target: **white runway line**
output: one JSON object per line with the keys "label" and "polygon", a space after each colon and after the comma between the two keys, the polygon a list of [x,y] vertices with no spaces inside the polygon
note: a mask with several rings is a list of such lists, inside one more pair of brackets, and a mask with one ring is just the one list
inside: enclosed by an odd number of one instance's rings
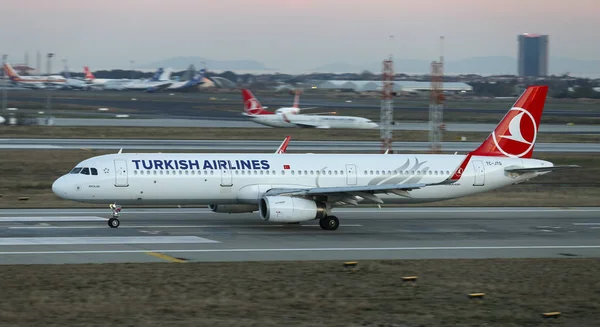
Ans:
{"label": "white runway line", "polygon": [[0,222],[66,222],[97,221],[105,221],[108,219],[103,217],[95,216],[0,216]]}
{"label": "white runway line", "polygon": [[115,244],[119,245],[130,244],[167,244],[212,243],[220,243],[220,242],[204,238],[193,236],[143,236],[139,237],[35,237],[13,238],[0,238],[0,246],[31,245],[98,245]]}
{"label": "white runway line", "polygon": [[580,226],[600,226],[600,223],[573,223],[573,225]]}
{"label": "white runway line", "polygon": [[[261,225],[123,225],[119,226],[119,229],[127,228],[131,229],[132,228],[248,228],[281,227],[308,227],[312,228],[321,227],[318,225],[272,225],[265,224]],[[82,229],[109,229],[109,226],[11,226],[7,228],[10,229]],[[356,224],[345,224],[339,227],[361,227],[364,225]]]}
{"label": "white runway line", "polygon": [[171,249],[124,250],[89,250],[44,251],[8,251],[0,252],[0,255],[21,255],[52,254],[103,254],[126,253],[145,253],[149,252],[172,253],[204,253],[219,252],[223,253],[232,252],[292,252],[319,251],[334,252],[339,251],[343,252],[350,251],[428,251],[434,250],[436,251],[443,250],[507,250],[518,249],[522,250],[533,249],[549,249],[553,250],[564,249],[600,249],[600,245],[566,245],[530,246],[525,245],[521,246],[485,246],[463,247],[395,247],[373,248],[277,248],[251,249],[183,249],[179,250]]}

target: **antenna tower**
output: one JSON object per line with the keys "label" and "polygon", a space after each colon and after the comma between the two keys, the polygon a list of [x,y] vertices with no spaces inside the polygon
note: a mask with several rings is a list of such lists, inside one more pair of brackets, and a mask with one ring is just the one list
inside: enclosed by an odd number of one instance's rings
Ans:
{"label": "antenna tower", "polygon": [[440,57],[439,61],[433,61],[431,64],[431,85],[429,110],[430,130],[429,137],[431,153],[437,153],[441,152],[442,135],[446,125],[443,122],[443,105],[444,101],[443,88],[444,58],[443,53],[443,43],[444,39],[443,35],[440,39]]}
{"label": "antenna tower", "polygon": [[[393,102],[394,90],[393,88],[394,80],[393,57],[391,53],[388,59],[383,61],[382,80],[382,94],[380,118],[380,133],[382,144],[382,153],[389,151],[388,153],[392,153],[392,135],[393,113]],[[393,41],[393,36],[390,36],[390,41]]]}

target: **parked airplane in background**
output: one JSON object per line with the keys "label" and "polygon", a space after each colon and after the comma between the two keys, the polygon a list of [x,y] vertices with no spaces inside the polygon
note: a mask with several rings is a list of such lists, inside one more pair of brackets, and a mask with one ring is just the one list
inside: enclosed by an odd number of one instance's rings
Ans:
{"label": "parked airplane in background", "polygon": [[[175,82],[165,88],[165,91],[178,92],[183,92],[191,90],[201,84],[204,83],[204,79],[205,69],[201,69],[201,70],[197,72],[190,80],[186,81],[179,82]],[[148,88],[148,92],[154,92],[158,90],[153,87],[149,89]]]}
{"label": "parked airplane in background", "polygon": [[301,110],[312,109],[314,108],[298,108],[298,95],[297,93],[293,106],[280,108],[273,112],[266,110],[250,90],[242,89],[242,95],[244,103],[245,116],[257,123],[273,127],[290,127],[313,128],[340,128],[369,129],[378,128],[377,124],[370,120],[362,117],[326,115],[314,114],[298,114]]}
{"label": "parked airplane in background", "polygon": [[159,68],[155,73],[152,78],[148,79],[140,80],[134,80],[129,82],[124,85],[124,89],[129,90],[138,90],[143,91],[147,90],[151,88],[160,89],[166,88],[171,85],[175,81],[169,80],[173,69],[167,68],[168,69]]}
{"label": "parked airplane in background", "polygon": [[84,66],[83,68],[85,76],[85,81],[89,84],[93,85],[94,86],[100,86],[100,87],[104,86],[108,83],[111,83],[115,81],[124,82],[129,82],[132,80],[128,79],[116,79],[100,78],[96,78],[92,72],[90,70],[88,66]]}
{"label": "parked airplane in background", "polygon": [[65,80],[66,80],[64,84],[59,87],[60,89],[67,90],[87,90],[91,87],[90,86],[86,81],[79,78],[72,78],[68,69],[67,65],[65,65],[63,73],[64,73]]}
{"label": "parked airplane in background", "polygon": [[37,89],[41,88],[45,88],[47,86],[51,86],[58,87],[63,85],[66,83],[66,79],[60,75],[38,76],[20,76],[9,63],[5,63],[3,66],[5,73],[9,78],[13,84],[18,86]]}
{"label": "parked airplane in background", "polygon": [[53,193],[63,198],[80,202],[99,203],[111,203],[113,217],[108,220],[109,227],[119,227],[118,215],[121,208],[115,203],[131,205],[208,205],[212,211],[220,213],[241,213],[258,211],[263,221],[295,223],[317,219],[324,230],[336,230],[340,222],[332,213],[334,208],[349,205],[393,203],[400,204],[433,202],[476,194],[523,182],[557,169],[578,166],[555,166],[550,162],[531,158],[548,90],[548,86],[530,86],[521,96],[486,140],[475,150],[465,155],[453,154],[329,154],[171,153],[121,153],[98,156],[80,162],[67,174],[56,180],[52,186]]}

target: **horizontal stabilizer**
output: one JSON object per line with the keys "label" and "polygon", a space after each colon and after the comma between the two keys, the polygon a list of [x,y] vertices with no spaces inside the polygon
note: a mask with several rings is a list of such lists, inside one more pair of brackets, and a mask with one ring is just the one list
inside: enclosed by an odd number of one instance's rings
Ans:
{"label": "horizontal stabilizer", "polygon": [[581,166],[575,165],[561,165],[559,166],[535,167],[506,167],[505,170],[506,172],[521,173],[542,172],[548,172],[561,169],[580,168],[581,168]]}

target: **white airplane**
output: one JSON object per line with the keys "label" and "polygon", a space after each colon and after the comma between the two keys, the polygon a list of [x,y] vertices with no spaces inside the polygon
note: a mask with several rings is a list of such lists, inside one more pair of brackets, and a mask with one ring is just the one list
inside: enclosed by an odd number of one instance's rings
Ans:
{"label": "white airplane", "polygon": [[[190,80],[179,82],[175,82],[163,89],[166,91],[181,92],[189,91],[204,83],[204,79],[205,69],[202,69],[195,73],[195,75]],[[147,92],[153,92],[157,90],[154,88],[150,88]]]}
{"label": "white airplane", "polygon": [[3,66],[5,73],[9,78],[11,82],[15,85],[27,88],[39,89],[44,88],[47,86],[52,86],[59,87],[65,85],[67,81],[64,77],[60,75],[40,76],[20,76],[17,72],[9,63],[5,63]]}
{"label": "white airplane", "polygon": [[369,129],[378,128],[377,124],[370,120],[362,117],[325,115],[315,114],[299,114],[300,110],[314,109],[312,108],[298,108],[298,101],[299,96],[297,92],[293,107],[285,107],[277,109],[275,112],[267,111],[249,89],[242,89],[242,95],[244,102],[244,115],[253,121],[260,124],[273,127],[289,127],[312,128],[342,128]]}
{"label": "white airplane", "polygon": [[84,69],[85,79],[86,83],[96,88],[109,89],[115,89],[119,90],[123,89],[125,84],[133,81],[129,79],[116,79],[100,78],[96,78],[87,65],[82,68]]}
{"label": "white airplane", "polygon": [[119,153],[93,157],[79,163],[67,174],[57,179],[52,186],[53,192],[61,198],[87,203],[110,203],[114,213],[108,221],[109,227],[119,227],[119,205],[208,205],[211,210],[218,213],[236,213],[257,212],[265,222],[295,223],[317,219],[324,230],[336,230],[340,221],[332,213],[335,208],[350,205],[391,203],[396,204],[423,203],[463,197],[523,182],[560,168],[573,168],[579,166],[555,166],[550,162],[531,158],[548,89],[548,86],[531,86],[525,91],[486,140],[475,150],[465,155],[453,154],[322,154],[180,153]]}
{"label": "white airplane", "polygon": [[132,90],[145,91],[149,89],[160,90],[166,88],[175,82],[169,79],[172,72],[171,68],[164,69],[160,67],[155,73],[152,78],[148,79],[130,81],[130,82],[123,85],[125,90]]}

